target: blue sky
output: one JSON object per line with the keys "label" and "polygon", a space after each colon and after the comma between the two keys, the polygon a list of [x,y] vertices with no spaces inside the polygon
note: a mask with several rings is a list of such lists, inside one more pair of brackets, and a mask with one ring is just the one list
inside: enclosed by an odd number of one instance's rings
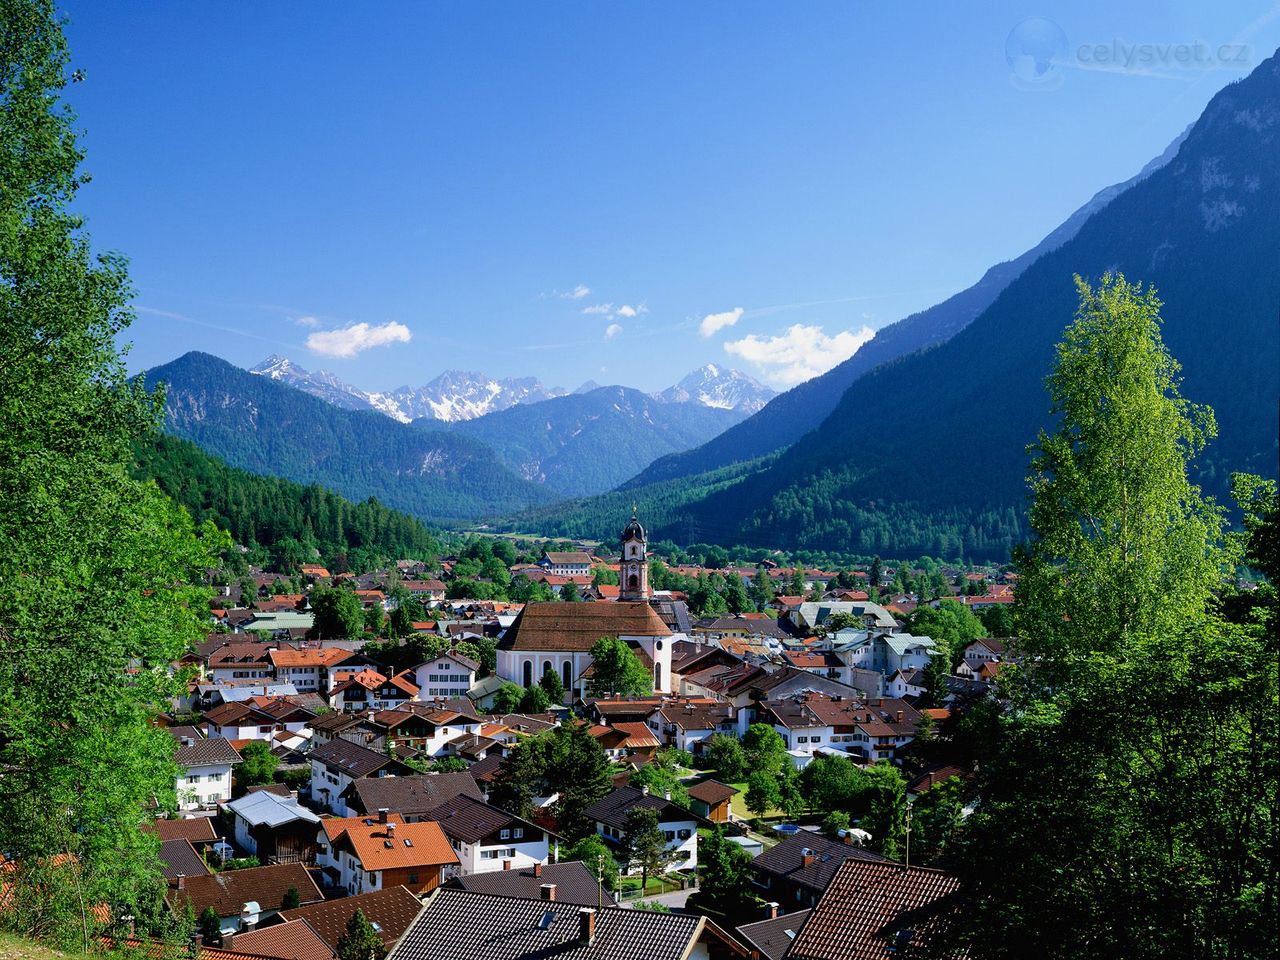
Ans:
{"label": "blue sky", "polygon": [[[992,263],[1022,253],[1099,188],[1131,176],[1195,118],[1213,93],[1280,47],[1280,5],[1264,2],[1005,3],[757,2],[503,3],[110,3],[69,0],[72,57],[87,79],[70,89],[94,181],[80,195],[94,245],[130,256],[140,316],[129,332],[135,371],[201,348],[247,367],[273,351],[370,389],[422,384],[447,367],[529,376],[570,388],[589,378],[657,390],[705,361],[734,366],[782,388],[833,364],[880,327],[969,285]],[[1055,57],[1043,76],[1005,57],[1011,31],[1016,51],[1046,43]]]}

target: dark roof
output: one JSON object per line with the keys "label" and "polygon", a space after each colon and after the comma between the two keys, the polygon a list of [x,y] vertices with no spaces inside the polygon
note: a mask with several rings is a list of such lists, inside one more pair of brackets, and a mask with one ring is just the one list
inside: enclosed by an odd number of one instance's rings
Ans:
{"label": "dark roof", "polygon": [[[878,854],[849,844],[833,841],[818,834],[804,831],[787,838],[756,856],[752,863],[753,870],[786,879],[793,883],[819,892],[825,890],[840,867],[848,859],[888,862]],[[812,852],[815,860],[806,867],[803,861],[805,848]]]}
{"label": "dark roof", "polygon": [[470,772],[456,772],[397,777],[368,778],[355,781],[348,791],[347,802],[356,812],[371,815],[384,808],[406,817],[419,816],[460,795],[467,795],[481,800],[481,792]]}
{"label": "dark roof", "polygon": [[555,903],[595,906],[600,902],[609,906],[615,905],[613,897],[606,889],[602,891],[595,877],[581,861],[571,861],[565,863],[541,865],[524,869],[516,869],[457,876],[447,882],[449,887],[479,893],[509,897],[540,898],[542,885],[555,884]]}
{"label": "dark roof", "polygon": [[175,759],[179,766],[186,768],[208,765],[227,764],[237,764],[243,759],[227,739],[219,737],[196,741],[178,748]]}
{"label": "dark roof", "polygon": [[178,839],[185,839],[193,843],[210,843],[219,839],[212,817],[193,817],[173,820],[165,819],[157,820],[146,829],[153,829],[162,842]]}
{"label": "dark roof", "polygon": [[334,739],[312,750],[308,755],[310,759],[317,760],[356,779],[368,776],[393,761],[389,757],[343,739]]}
{"label": "dark roof", "polygon": [[810,910],[800,910],[773,918],[737,927],[739,938],[756,949],[768,960],[780,960],[791,945],[798,931],[809,915]]}
{"label": "dark roof", "polygon": [[491,782],[495,779],[501,768],[505,758],[496,752],[489,754],[484,758],[472,764],[466,772],[478,782]]}
{"label": "dark roof", "polygon": [[841,867],[792,944],[787,960],[888,960],[894,956],[927,954],[931,945],[937,945],[956,908],[953,896],[959,885],[957,880],[937,869],[915,867],[907,868],[898,863],[848,860]]}
{"label": "dark roof", "polygon": [[305,867],[299,863],[294,863],[225,871],[211,875],[186,878],[183,889],[170,889],[169,898],[173,903],[189,900],[195,917],[211,906],[220,917],[238,916],[246,902],[257,902],[263,911],[279,910],[289,889],[296,889],[303,904],[321,900],[322,896]]}
{"label": "dark roof", "polygon": [[505,650],[555,651],[588,651],[601,638],[607,636],[671,636],[671,631],[649,604],[643,601],[597,601],[574,603],[548,602],[527,604],[503,636],[498,646]]}
{"label": "dark roof", "polygon": [[660,617],[673,633],[688,634],[692,628],[692,622],[686,601],[663,598],[651,598],[649,602]]}
{"label": "dark roof", "polygon": [[211,872],[190,841],[184,838],[161,841],[159,855],[162,866],[162,872],[167,880],[173,881],[179,876],[190,877],[206,875]]}
{"label": "dark roof", "polygon": [[422,908],[419,897],[403,886],[396,886],[387,889],[287,910],[280,915],[287,920],[304,919],[330,947],[336,949],[339,940],[345,935],[347,923],[357,909],[361,910],[369,921],[375,925],[384,943],[388,948],[395,945]]}
{"label": "dark roof", "polygon": [[559,905],[538,899],[510,898],[441,888],[432,898],[387,960],[531,960],[553,956],[557,960],[683,960],[707,923],[702,917],[607,907],[596,912],[594,941],[586,945],[579,940],[579,911],[589,908],[572,905]]}
{"label": "dark roof", "polygon": [[450,839],[456,838],[469,843],[474,843],[503,828],[514,826],[524,827],[528,831],[532,831],[532,836],[541,836],[544,829],[483,801],[467,795],[460,794],[438,806],[428,814],[428,819],[436,822]]}
{"label": "dark roof", "polygon": [[648,807],[657,810],[660,822],[685,821],[697,821],[710,826],[703,818],[663,797],[647,793],[636,787],[622,786],[582,811],[585,818],[623,830],[627,829],[627,812],[636,807]]}
{"label": "dark roof", "polygon": [[717,780],[709,778],[698,783],[688,789],[688,794],[690,798],[699,800],[711,806],[730,800],[741,791]]}

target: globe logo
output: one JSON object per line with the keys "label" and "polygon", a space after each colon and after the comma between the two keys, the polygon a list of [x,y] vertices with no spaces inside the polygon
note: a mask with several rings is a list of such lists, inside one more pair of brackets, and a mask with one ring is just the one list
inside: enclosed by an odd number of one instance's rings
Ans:
{"label": "globe logo", "polygon": [[1064,76],[1063,70],[1068,44],[1066,34],[1058,24],[1051,20],[1037,17],[1024,20],[1011,30],[1005,42],[1005,55],[1011,71],[1011,82],[1020,89],[1053,90],[1061,86]]}

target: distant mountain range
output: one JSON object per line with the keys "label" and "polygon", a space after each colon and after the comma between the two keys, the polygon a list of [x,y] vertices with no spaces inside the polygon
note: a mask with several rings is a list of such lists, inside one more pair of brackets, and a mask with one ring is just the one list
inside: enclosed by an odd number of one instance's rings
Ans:
{"label": "distant mountain range", "polygon": [[[559,387],[546,387],[535,377],[497,379],[475,372],[448,370],[421,387],[402,386],[388,392],[366,391],[341,381],[336,375],[324,370],[309,371],[284,356],[272,355],[251,368],[250,372],[281,382],[348,410],[374,410],[406,424],[421,418],[451,423],[475,419],[523,404],[530,404],[568,395],[569,391]],[[652,396],[666,403],[694,402],[717,409],[735,410],[744,415],[756,412],[776,393],[743,373],[709,364],[690,373],[680,383]],[[572,393],[586,393],[600,386],[590,380]]]}
{"label": "distant mountain range", "polygon": [[356,501],[376,496],[382,503],[431,521],[472,520],[506,510],[516,511],[556,500],[558,494],[505,468],[490,448],[469,436],[446,429],[429,430],[409,426],[372,411],[344,409],[272,378],[253,374],[209,354],[193,352],[141,375],[148,389],[165,384],[166,429],[242,469],[305,483],[317,483]]}
{"label": "distant mountain range", "polygon": [[1095,280],[1108,269],[1154,285],[1165,302],[1163,338],[1183,367],[1183,395],[1215,409],[1219,434],[1202,459],[1201,483],[1221,499],[1231,470],[1275,473],[1280,377],[1280,59],[1274,55],[1246,78],[1219,91],[1196,123],[1136,177],[1103,191],[1025,255],[990,269],[978,284],[938,305],[884,329],[845,364],[778,397],[756,414],[699,448],[658,460],[613,494],[541,510],[519,521],[550,534],[604,534],[622,498],[638,501],[659,535],[675,539],[904,556],[1002,558],[1024,536],[1026,446],[1050,420],[1044,381],[1076,304],[1073,273]]}

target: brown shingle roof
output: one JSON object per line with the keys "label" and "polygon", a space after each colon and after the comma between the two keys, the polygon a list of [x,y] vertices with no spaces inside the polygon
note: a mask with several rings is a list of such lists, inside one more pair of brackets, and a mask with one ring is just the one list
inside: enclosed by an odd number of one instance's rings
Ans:
{"label": "brown shingle roof", "polygon": [[738,937],[756,949],[768,960],[780,960],[791,945],[796,934],[809,915],[810,910],[801,910],[770,919],[740,926],[737,929]]}
{"label": "brown shingle roof", "polygon": [[163,819],[155,821],[151,827],[162,842],[178,839],[185,839],[193,843],[207,842],[212,843],[219,837],[214,828],[213,819],[209,817],[194,817],[174,820]]}
{"label": "brown shingle roof", "polygon": [[939,939],[956,910],[951,896],[959,887],[958,881],[939,870],[917,867],[907,868],[897,863],[848,860],[842,865],[792,944],[787,960],[889,960],[896,956],[922,954]]}
{"label": "brown shingle roof", "polygon": [[221,917],[238,916],[246,902],[256,901],[263,910],[279,910],[290,888],[297,890],[303,904],[322,900],[321,894],[303,864],[294,863],[227,871],[216,874],[185,879],[183,890],[170,890],[169,899],[176,904],[185,900],[190,902],[194,915],[198,916],[209,906]]}
{"label": "brown shingle roof", "polygon": [[[866,860],[886,862],[884,858],[875,852],[831,840],[809,831],[804,831],[798,835],[787,838],[756,856],[751,865],[752,869],[759,873],[784,878],[795,884],[820,892],[826,889],[842,864],[848,859]],[[804,862],[804,852],[807,848],[813,858],[807,866]]]}
{"label": "brown shingle roof", "polygon": [[369,921],[376,926],[385,946],[389,948],[395,945],[422,908],[421,899],[402,885],[387,889],[284,911],[280,916],[287,920],[305,919],[328,946],[336,950],[338,942],[345,934],[348,921],[357,909],[361,910]]}
{"label": "brown shingle roof", "polygon": [[416,817],[461,794],[480,799],[481,793],[472,774],[465,772],[427,774],[414,776],[370,778],[357,780],[348,791],[347,803],[359,812],[374,816],[382,807],[406,817]]}
{"label": "brown shingle roof", "polygon": [[227,764],[238,764],[242,758],[227,739],[219,737],[196,741],[188,745],[179,746],[175,758],[179,766],[186,768],[208,765]]}
{"label": "brown shingle roof", "polygon": [[184,838],[161,841],[159,853],[163,873],[167,880],[174,881],[180,876],[189,877],[206,875],[211,872],[190,841]]}
{"label": "brown shingle roof", "polygon": [[230,946],[236,953],[282,960],[330,960],[336,953],[305,920],[299,919],[235,935]]}
{"label": "brown shingle roof", "polygon": [[499,645],[503,650],[558,651],[586,652],[601,638],[607,636],[643,636],[668,637],[672,632],[647,602],[596,601],[575,603],[560,603],[552,602],[527,604],[507,631]]}
{"label": "brown shingle roof", "polygon": [[689,788],[687,792],[690,798],[699,800],[711,806],[730,800],[740,792],[733,787],[713,779],[706,779]]}

